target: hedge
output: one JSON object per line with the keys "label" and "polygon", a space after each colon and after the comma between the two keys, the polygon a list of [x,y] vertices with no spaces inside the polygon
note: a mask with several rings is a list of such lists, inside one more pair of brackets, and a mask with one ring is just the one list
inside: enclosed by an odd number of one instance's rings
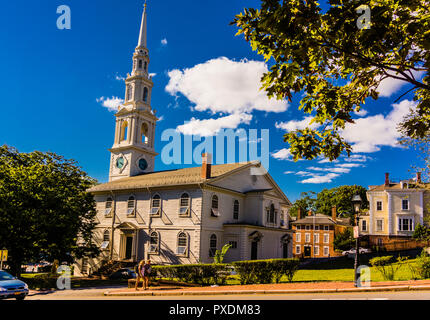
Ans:
{"label": "hedge", "polygon": [[216,284],[225,284],[227,276],[230,275],[229,265],[225,264],[190,264],[188,265],[173,265],[157,266],[153,266],[152,269],[156,274],[156,276],[161,277],[172,279],[174,278],[187,283],[193,283],[205,285]]}
{"label": "hedge", "polygon": [[291,282],[299,266],[300,260],[292,257],[287,259],[274,259],[262,260],[240,261],[233,262],[232,264],[239,276],[240,284],[270,283],[274,282],[278,283],[284,274],[288,279]]}
{"label": "hedge", "polygon": [[37,275],[33,277],[23,279],[23,280],[29,287],[29,288],[34,290],[39,289],[48,289],[57,288],[57,280],[59,276],[60,275],[52,274],[43,274],[41,275]]}

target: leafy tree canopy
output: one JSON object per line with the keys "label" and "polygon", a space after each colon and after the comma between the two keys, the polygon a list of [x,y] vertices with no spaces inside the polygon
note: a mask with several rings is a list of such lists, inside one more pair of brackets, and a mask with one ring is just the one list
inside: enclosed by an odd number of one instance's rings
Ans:
{"label": "leafy tree canopy", "polygon": [[[367,98],[378,99],[378,87],[381,81],[388,78],[397,79],[409,84],[407,91],[413,93],[417,106],[402,122],[400,129],[405,136],[415,139],[425,137],[430,130],[430,85],[429,81],[430,19],[430,8],[428,0],[383,0],[355,1],[329,0],[327,10],[323,10],[316,0],[262,0],[261,9],[248,8],[236,16],[233,22],[239,28],[238,35],[242,34],[255,50],[265,58],[274,62],[269,71],[262,79],[263,87],[270,97],[287,98],[291,101],[293,93],[305,92],[299,108],[312,117],[311,124],[318,124],[316,129],[308,128],[286,133],[283,139],[290,144],[290,150],[296,161],[301,158],[314,159],[321,154],[331,160],[340,156],[343,151],[350,155],[352,148],[344,139],[341,134],[347,123],[354,123],[352,116],[354,111],[358,111]],[[363,12],[364,4],[370,9],[370,21],[366,21]]]}
{"label": "leafy tree canopy", "polygon": [[306,214],[310,211],[308,210],[315,211],[315,209],[316,193],[311,191],[312,192],[302,192],[300,198],[295,201],[289,210],[290,217],[291,216],[298,216],[298,209],[300,208],[302,215],[302,216]]}
{"label": "leafy tree canopy", "polygon": [[[98,248],[91,242],[92,232],[95,225],[95,202],[92,195],[85,191],[96,182],[79,168],[74,160],[67,160],[54,153],[44,153],[37,151],[29,153],[20,153],[14,148],[6,146],[0,146],[0,245],[9,250],[9,264],[15,274],[20,275],[20,265],[27,262],[38,261],[42,258],[51,261],[55,259],[71,262],[73,256],[94,255],[98,254]],[[78,239],[82,242],[80,245]]]}

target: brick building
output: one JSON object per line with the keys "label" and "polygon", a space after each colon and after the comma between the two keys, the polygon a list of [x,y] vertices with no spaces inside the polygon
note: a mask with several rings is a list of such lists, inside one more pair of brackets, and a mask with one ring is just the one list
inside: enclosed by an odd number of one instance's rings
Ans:
{"label": "brick building", "polygon": [[306,217],[302,217],[300,209],[299,210],[297,220],[291,223],[293,231],[295,232],[293,239],[293,254],[295,257],[314,258],[332,257],[338,255],[334,249],[334,239],[336,235],[343,232],[348,228],[353,227],[347,223],[349,219],[337,218],[336,207],[332,207],[332,217],[322,214],[314,214],[310,211]]}

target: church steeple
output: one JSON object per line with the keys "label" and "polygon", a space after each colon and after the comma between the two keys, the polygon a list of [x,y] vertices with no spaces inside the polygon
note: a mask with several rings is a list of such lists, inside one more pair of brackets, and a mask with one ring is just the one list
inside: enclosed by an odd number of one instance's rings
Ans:
{"label": "church steeple", "polygon": [[145,48],[147,47],[147,16],[146,9],[147,5],[145,0],[143,15],[142,13],[142,18],[140,32],[139,36],[138,47]]}
{"label": "church steeple", "polygon": [[133,56],[133,65],[131,74],[128,74],[125,82],[126,88],[124,104],[119,107],[119,111],[116,115],[116,128],[114,144],[110,150],[111,154],[110,181],[125,177],[133,176],[144,173],[151,172],[154,170],[154,159],[157,154],[154,150],[154,140],[156,121],[158,120],[151,106],[151,96],[153,85],[152,79],[148,72],[148,67],[150,60],[147,45],[147,7],[145,2],[142,18],[139,36],[138,45],[135,49]]}

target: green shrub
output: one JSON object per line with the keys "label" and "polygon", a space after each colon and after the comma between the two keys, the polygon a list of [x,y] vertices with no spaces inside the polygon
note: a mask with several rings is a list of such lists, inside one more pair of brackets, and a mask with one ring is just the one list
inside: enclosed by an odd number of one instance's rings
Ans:
{"label": "green shrub", "polygon": [[416,270],[419,276],[424,279],[430,278],[430,258],[426,252],[425,250],[422,250],[421,254],[417,259],[416,266]]}
{"label": "green shrub", "polygon": [[198,284],[204,285],[217,284],[225,284],[227,277],[230,273],[228,269],[228,265],[224,264],[191,264],[187,265],[174,265],[158,266],[154,266],[153,269],[156,273],[158,277],[162,277],[172,279],[177,279],[182,282]]}
{"label": "green shrub", "polygon": [[233,262],[234,267],[239,276],[240,283],[243,284],[266,283],[272,283],[273,279],[277,284],[284,274],[288,279],[291,282],[299,266],[299,259],[269,259],[267,260],[263,260],[241,261]]}
{"label": "green shrub", "polygon": [[[386,280],[394,280],[395,275],[398,270],[401,266],[401,263],[399,263],[395,264],[393,256],[384,256],[380,257],[376,257],[369,260],[369,263],[379,271],[382,275],[385,281]],[[397,261],[401,262],[403,259],[399,257]]]}
{"label": "green shrub", "polygon": [[37,275],[31,278],[26,278],[23,280],[29,287],[29,288],[34,290],[39,289],[48,289],[57,288],[57,283],[58,275],[48,274],[44,274],[40,275]]}

